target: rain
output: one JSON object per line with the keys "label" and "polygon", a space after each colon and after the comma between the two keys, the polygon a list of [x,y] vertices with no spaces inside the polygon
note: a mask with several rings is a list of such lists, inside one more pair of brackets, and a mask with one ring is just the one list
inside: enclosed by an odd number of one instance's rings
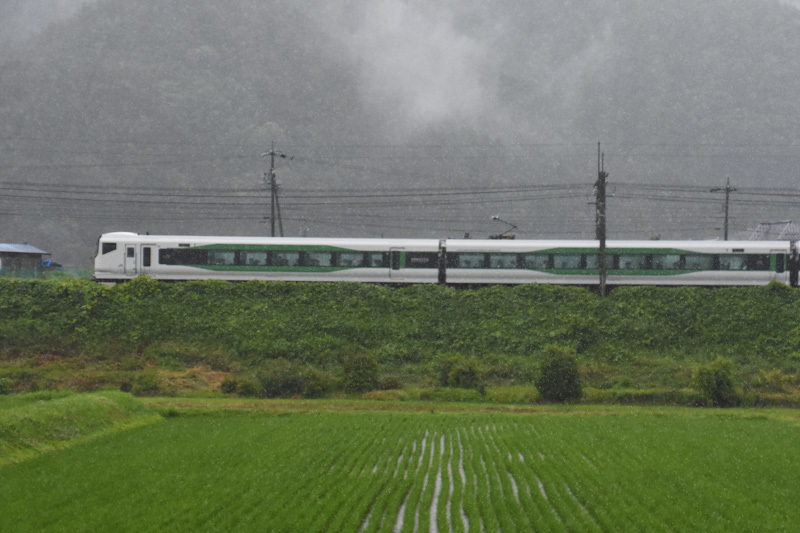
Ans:
{"label": "rain", "polygon": [[608,237],[622,239],[709,239],[723,236],[725,185],[731,183],[729,231],[733,238],[749,239],[775,224],[797,220],[797,150],[800,77],[800,4],[787,0],[689,2],[673,0],[652,5],[630,1],[574,2],[361,0],[293,3],[277,1],[123,2],[116,0],[7,1],[0,10],[0,213],[6,241],[32,243],[66,266],[90,267],[99,234],[115,230],[160,234],[269,235],[272,212],[265,177],[272,148],[288,156],[276,162],[281,228],[286,236],[453,238],[494,236],[514,224],[517,238],[594,238],[594,192],[599,144],[609,176]]}

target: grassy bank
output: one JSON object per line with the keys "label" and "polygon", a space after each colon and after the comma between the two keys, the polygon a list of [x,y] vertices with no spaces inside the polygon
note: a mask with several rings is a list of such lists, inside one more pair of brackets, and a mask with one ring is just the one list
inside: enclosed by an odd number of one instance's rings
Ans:
{"label": "grassy bank", "polygon": [[[169,284],[142,278],[111,288],[81,280],[0,280],[0,393],[70,388],[81,392],[113,387],[143,395],[218,394],[226,379],[233,380],[232,393],[247,393],[262,376],[278,369],[317,383],[317,392],[330,395],[346,388],[343,366],[349,358],[362,355],[376,362],[379,381],[374,388],[401,388],[413,395],[457,394],[437,391],[437,373],[445,360],[474,361],[488,392],[501,395],[533,384],[548,348],[566,349],[577,356],[588,397],[600,401],[645,402],[661,397],[672,403],[688,403],[697,367],[722,356],[731,362],[738,387],[755,404],[793,404],[800,388],[800,291],[782,286],[720,289],[682,288],[618,288],[605,299],[581,288],[542,286],[492,287],[467,291],[437,286],[391,288],[358,284],[249,283],[198,282]],[[535,391],[523,394],[535,402]]]}
{"label": "grassy bank", "polygon": [[43,392],[19,395],[0,396],[0,466],[37,456],[45,452],[66,447],[93,437],[131,427],[152,423],[161,419],[156,409],[147,406],[129,395],[116,391],[87,394],[77,394],[65,392]]}

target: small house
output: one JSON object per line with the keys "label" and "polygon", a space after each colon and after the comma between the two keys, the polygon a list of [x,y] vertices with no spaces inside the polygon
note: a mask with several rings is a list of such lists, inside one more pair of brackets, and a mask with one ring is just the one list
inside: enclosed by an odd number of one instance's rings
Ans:
{"label": "small house", "polygon": [[28,244],[16,244],[0,243],[0,275],[21,276],[34,276],[38,274],[41,269],[44,256],[51,254]]}

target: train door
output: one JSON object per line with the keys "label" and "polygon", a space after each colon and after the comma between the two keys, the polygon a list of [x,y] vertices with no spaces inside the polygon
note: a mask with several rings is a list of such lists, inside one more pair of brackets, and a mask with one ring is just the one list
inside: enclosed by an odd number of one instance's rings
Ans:
{"label": "train door", "polygon": [[155,245],[142,245],[141,250],[141,266],[140,273],[145,275],[149,273],[151,268],[154,264],[156,260],[155,256],[155,252],[156,248]]}
{"label": "train door", "polygon": [[124,272],[126,276],[134,276],[137,274],[136,255],[136,246],[129,244],[125,246],[124,268]]}
{"label": "train door", "polygon": [[771,256],[775,258],[774,270],[775,274],[772,279],[784,283],[791,284],[791,274],[787,260],[790,256],[786,254],[786,250],[777,249],[770,251]]}
{"label": "train door", "polygon": [[402,264],[404,257],[404,248],[390,248],[390,278],[393,280],[402,280],[404,276],[402,268]]}

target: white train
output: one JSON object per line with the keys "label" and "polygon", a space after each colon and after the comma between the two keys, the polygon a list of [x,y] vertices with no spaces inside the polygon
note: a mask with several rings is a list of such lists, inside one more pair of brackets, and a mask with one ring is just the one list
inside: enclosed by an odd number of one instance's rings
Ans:
{"label": "white train", "polygon": [[[117,283],[143,275],[162,280],[270,280],[326,282],[337,281],[402,284],[441,283],[457,285],[512,284],[550,284],[592,286],[599,284],[598,241],[575,240],[386,239],[143,235],[116,231],[100,236],[95,264],[95,279],[100,282]],[[772,280],[797,287],[797,246],[791,241],[695,241],[612,240],[607,242],[607,285],[740,286],[766,285]]]}

